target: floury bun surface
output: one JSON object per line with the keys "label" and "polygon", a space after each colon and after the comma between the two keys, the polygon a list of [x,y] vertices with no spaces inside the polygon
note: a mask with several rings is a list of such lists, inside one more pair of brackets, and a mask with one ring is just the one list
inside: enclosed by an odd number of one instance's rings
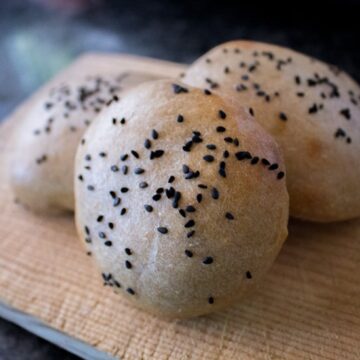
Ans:
{"label": "floury bun surface", "polygon": [[89,76],[68,80],[55,86],[41,98],[37,102],[22,121],[17,126],[13,138],[16,150],[11,163],[11,183],[18,200],[32,210],[39,212],[57,212],[65,210],[73,210],[74,204],[73,184],[74,162],[77,145],[86,129],[103,108],[113,101],[119,101],[123,91],[146,80],[154,80],[153,76],[134,73],[122,73],[114,76]]}
{"label": "floury bun surface", "polygon": [[102,273],[104,283],[144,309],[168,317],[182,318],[209,313],[223,308],[237,301],[258,284],[274,261],[287,235],[288,203],[283,160],[275,142],[247,112],[234,102],[226,101],[207,90],[198,89],[165,80],[143,84],[128,92],[121,102],[113,102],[85,134],[77,152],[75,181],[77,229],[89,255],[94,257]]}
{"label": "floury bun surface", "polygon": [[360,217],[360,86],[345,73],[334,67],[289,49],[267,44],[249,41],[233,41],[219,46],[211,50],[191,65],[182,81],[193,86],[206,87],[217,93],[234,97],[240,104],[252,109],[256,120],[270,133],[274,136],[283,151],[287,172],[287,182],[290,198],[290,215],[301,219],[324,222],[343,220]]}

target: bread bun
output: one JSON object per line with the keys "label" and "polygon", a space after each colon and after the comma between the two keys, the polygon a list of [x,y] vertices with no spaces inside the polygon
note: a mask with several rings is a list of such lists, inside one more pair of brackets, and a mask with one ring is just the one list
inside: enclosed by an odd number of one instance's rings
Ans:
{"label": "bread bun", "polygon": [[183,79],[185,83],[195,86],[210,88],[214,92],[236,98],[242,104],[252,109],[256,119],[265,129],[275,137],[283,151],[287,172],[287,182],[290,198],[290,215],[302,219],[324,222],[343,220],[360,217],[360,90],[358,85],[345,73],[334,67],[286,48],[250,41],[233,41],[214,48],[191,65]]}
{"label": "bread bun", "polygon": [[40,212],[58,212],[64,210],[73,210],[74,206],[73,183],[73,171],[75,154],[78,143],[87,127],[103,108],[113,101],[118,101],[121,91],[155,77],[149,75],[132,73],[124,73],[118,76],[91,76],[68,80],[53,87],[36,103],[16,129],[14,133],[14,141],[16,150],[11,165],[11,182],[17,199],[32,210]]}
{"label": "bread bun", "polygon": [[287,235],[288,197],[285,182],[283,160],[275,142],[239,104],[224,100],[211,92],[164,80],[140,85],[129,92],[119,103],[113,102],[85,134],[76,156],[76,219],[78,232],[89,255],[93,255],[102,271],[104,283],[132,300],[141,307],[164,316],[181,318],[205,314],[223,308],[239,299],[258,283],[272,264]]}

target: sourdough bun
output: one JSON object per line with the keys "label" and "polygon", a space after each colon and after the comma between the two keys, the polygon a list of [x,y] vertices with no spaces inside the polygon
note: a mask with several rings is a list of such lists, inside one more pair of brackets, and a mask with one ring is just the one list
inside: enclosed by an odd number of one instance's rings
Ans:
{"label": "sourdough bun", "polygon": [[74,206],[73,183],[73,171],[75,154],[78,143],[87,127],[103,108],[112,101],[119,101],[121,92],[132,86],[155,77],[149,75],[132,73],[123,73],[116,76],[90,76],[67,80],[66,82],[57,84],[39,99],[14,132],[15,153],[11,163],[11,182],[17,199],[32,210],[40,212],[58,212],[64,210],[73,210]]}
{"label": "sourdough bun", "polygon": [[302,219],[324,222],[344,220],[360,216],[360,90],[358,85],[345,73],[334,67],[286,48],[249,41],[233,41],[214,48],[191,65],[183,79],[185,83],[195,86],[211,88],[215,92],[235,98],[254,112],[256,120],[270,133],[275,137],[283,151],[287,172],[287,182],[290,198],[290,215]]}
{"label": "sourdough bun", "polygon": [[[102,271],[104,283],[149,311],[169,317],[190,317],[218,310],[238,300],[259,282],[275,259],[287,235],[288,201],[282,157],[274,140],[238,105],[209,92],[164,80],[140,85],[132,90],[118,103],[112,103],[86,133],[77,151],[75,188],[77,229],[89,255],[93,255]],[[90,164],[91,171],[84,169]]]}

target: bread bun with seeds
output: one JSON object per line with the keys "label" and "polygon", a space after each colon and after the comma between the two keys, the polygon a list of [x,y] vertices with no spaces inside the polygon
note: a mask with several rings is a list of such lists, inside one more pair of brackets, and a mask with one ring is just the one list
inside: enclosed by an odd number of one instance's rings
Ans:
{"label": "bread bun with seeds", "polygon": [[290,215],[302,219],[323,222],[346,220],[360,216],[360,90],[359,85],[345,73],[334,67],[289,49],[267,44],[249,41],[233,41],[221,45],[211,50],[192,64],[182,80],[189,85],[209,88],[214,92],[236,98],[243,105],[251,108],[257,121],[276,139],[283,151],[287,170],[287,182],[290,198]]}
{"label": "bread bun with seeds", "polygon": [[15,153],[11,163],[11,182],[16,196],[20,203],[35,211],[42,212],[57,212],[74,209],[73,182],[74,162],[77,145],[84,132],[101,110],[113,101],[118,101],[123,91],[144,81],[153,80],[155,76],[125,72],[116,76],[111,75],[81,77],[60,83],[49,90],[33,107],[14,132]]}
{"label": "bread bun with seeds", "polygon": [[[205,314],[224,308],[240,299],[256,286],[268,271],[279,251],[287,235],[288,203],[283,160],[276,143],[253,119],[249,113],[233,101],[223,99],[207,90],[198,89],[168,80],[145,83],[133,89],[118,103],[112,103],[85,134],[77,152],[75,181],[77,230],[88,254],[93,256],[101,270],[104,282],[142,308],[167,317],[182,318]],[[91,170],[84,169],[90,164]]]}

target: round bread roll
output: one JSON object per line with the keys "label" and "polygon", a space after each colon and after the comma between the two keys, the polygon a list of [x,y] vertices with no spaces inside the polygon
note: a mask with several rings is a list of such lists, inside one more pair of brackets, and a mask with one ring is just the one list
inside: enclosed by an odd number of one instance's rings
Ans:
{"label": "round bread roll", "polygon": [[123,73],[117,76],[90,76],[73,79],[57,85],[51,89],[36,103],[16,129],[14,133],[15,152],[11,166],[11,183],[17,198],[23,205],[35,211],[42,212],[60,212],[66,210],[73,210],[74,206],[73,181],[74,175],[74,162],[77,145],[86,129],[102,108],[119,99],[119,94],[124,90],[147,80],[153,80],[154,76],[132,73]]}
{"label": "round bread roll", "polygon": [[287,184],[290,197],[290,215],[302,219],[323,222],[345,220],[360,216],[360,90],[358,85],[345,73],[334,67],[291,50],[272,45],[248,41],[233,41],[216,47],[191,65],[183,79],[185,83],[195,86],[211,88],[215,92],[236,98],[243,105],[251,108],[256,120],[276,139],[283,151],[287,172]]}
{"label": "round bread roll", "polygon": [[[260,281],[273,262],[287,235],[288,201],[282,157],[274,140],[238,105],[207,91],[164,80],[144,84],[133,89],[118,103],[114,103],[100,115],[99,119],[86,133],[78,149],[76,160],[76,219],[78,232],[87,249],[88,254],[94,256],[101,270],[105,285],[109,285],[147,310],[170,317],[182,318],[204,314],[223,308],[239,299]],[[92,166],[89,172],[85,166]]]}

